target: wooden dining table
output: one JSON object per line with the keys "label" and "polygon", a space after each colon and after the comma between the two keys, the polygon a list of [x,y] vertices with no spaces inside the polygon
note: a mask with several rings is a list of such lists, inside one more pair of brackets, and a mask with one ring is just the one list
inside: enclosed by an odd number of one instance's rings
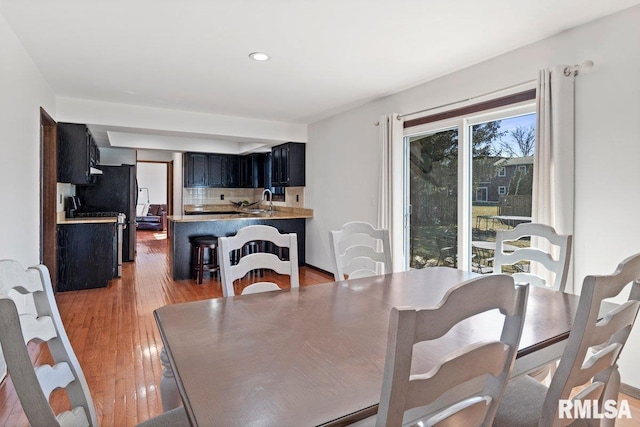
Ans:
{"label": "wooden dining table", "polygon": [[[437,267],[265,293],[205,300],[165,306],[154,312],[183,403],[192,425],[207,426],[247,425],[262,426],[344,425],[374,415],[379,401],[385,357],[390,309],[394,306],[432,307],[438,304],[449,288],[478,275],[451,268]],[[526,320],[512,376],[521,375],[560,357],[577,308],[578,297],[546,289],[530,287]],[[412,370],[424,372],[434,366],[439,359],[458,347],[478,340],[496,337],[501,330],[502,318],[496,311],[478,315],[457,325],[450,333],[435,341],[416,344]]]}

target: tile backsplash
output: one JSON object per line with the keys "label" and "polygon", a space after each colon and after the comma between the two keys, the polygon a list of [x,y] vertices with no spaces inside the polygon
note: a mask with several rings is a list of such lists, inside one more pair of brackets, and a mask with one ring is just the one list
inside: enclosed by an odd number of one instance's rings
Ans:
{"label": "tile backsplash", "polygon": [[[228,204],[232,201],[237,202],[245,200],[252,202],[262,199],[263,189],[243,188],[183,188],[183,201],[184,205],[200,205],[223,204]],[[287,187],[285,190],[285,202],[274,202],[274,206],[295,207],[304,207],[304,187]],[[221,196],[224,196],[224,200],[221,200]]]}
{"label": "tile backsplash", "polygon": [[63,183],[57,182],[57,191],[56,206],[57,212],[64,212],[65,208],[64,202],[66,198],[75,195],[75,185],[67,183]]}

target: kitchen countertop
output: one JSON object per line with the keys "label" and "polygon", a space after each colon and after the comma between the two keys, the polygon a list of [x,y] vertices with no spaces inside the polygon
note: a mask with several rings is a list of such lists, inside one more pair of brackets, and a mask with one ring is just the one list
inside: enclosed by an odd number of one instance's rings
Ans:
{"label": "kitchen countertop", "polygon": [[60,225],[85,224],[111,223],[115,223],[117,219],[116,217],[100,217],[78,218],[60,218],[60,216],[57,220],[57,224]]}
{"label": "kitchen countertop", "polygon": [[195,208],[191,205],[185,207],[185,211],[190,212],[196,212],[200,210],[218,212],[213,214],[193,214],[177,215],[167,216],[168,220],[178,222],[192,222],[211,221],[232,220],[255,219],[288,219],[313,218],[313,210],[311,209],[274,206],[273,211],[269,212],[251,213],[251,207],[247,212],[242,212],[242,209],[231,205],[220,205],[204,206]]}

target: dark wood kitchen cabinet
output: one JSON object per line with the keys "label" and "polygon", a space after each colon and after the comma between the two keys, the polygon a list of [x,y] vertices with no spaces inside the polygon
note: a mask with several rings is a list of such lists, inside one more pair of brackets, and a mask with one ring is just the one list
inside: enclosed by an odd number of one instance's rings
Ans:
{"label": "dark wood kitchen cabinet", "polygon": [[208,177],[209,177],[207,186],[210,187],[219,188],[224,187],[225,179],[224,177],[225,173],[226,164],[224,155],[210,154],[208,157]]}
{"label": "dark wood kitchen cabinet", "polygon": [[57,226],[58,251],[57,292],[106,287],[109,281],[117,275],[117,244],[116,227],[115,223],[95,223],[61,224]]}
{"label": "dark wood kitchen cabinet", "polygon": [[282,187],[305,186],[305,143],[299,143],[289,142],[272,148],[272,168],[271,187]]}
{"label": "dark wood kitchen cabinet", "polygon": [[209,155],[202,153],[185,153],[183,159],[184,183],[184,187],[190,188],[195,187],[205,187],[209,186],[209,172],[210,168],[209,163]]}
{"label": "dark wood kitchen cabinet", "polygon": [[58,123],[57,127],[58,139],[58,182],[69,183],[77,185],[87,185],[92,183],[92,179],[91,168],[95,168],[99,162],[99,150],[96,143],[88,129],[84,124],[64,123]]}
{"label": "dark wood kitchen cabinet", "polygon": [[185,188],[203,187],[218,188],[240,188],[244,187],[259,188],[264,187],[265,154],[252,154],[244,156],[223,154],[191,153],[185,153],[183,157],[183,179]]}
{"label": "dark wood kitchen cabinet", "polygon": [[240,182],[240,156],[234,155],[226,155],[225,158],[226,165],[224,169],[224,187],[232,188],[236,188],[241,187]]}
{"label": "dark wood kitchen cabinet", "polygon": [[251,188],[265,188],[265,173],[264,175],[266,156],[264,153],[256,153],[240,157],[240,187]]}
{"label": "dark wood kitchen cabinet", "polygon": [[208,182],[207,187],[216,188],[232,188],[239,187],[240,178],[239,177],[240,163],[239,156],[216,154],[208,154]]}

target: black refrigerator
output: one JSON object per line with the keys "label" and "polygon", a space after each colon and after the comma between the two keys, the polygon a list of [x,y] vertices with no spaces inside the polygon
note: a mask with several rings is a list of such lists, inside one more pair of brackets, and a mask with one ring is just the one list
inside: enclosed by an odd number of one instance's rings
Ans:
{"label": "black refrigerator", "polygon": [[76,193],[80,198],[86,211],[95,212],[117,212],[126,214],[126,225],[123,231],[123,252],[122,257],[123,261],[134,261],[136,244],[136,206],[137,190],[136,165],[107,166],[101,165],[97,167],[104,173],[95,177],[95,183],[87,186],[77,186]]}

